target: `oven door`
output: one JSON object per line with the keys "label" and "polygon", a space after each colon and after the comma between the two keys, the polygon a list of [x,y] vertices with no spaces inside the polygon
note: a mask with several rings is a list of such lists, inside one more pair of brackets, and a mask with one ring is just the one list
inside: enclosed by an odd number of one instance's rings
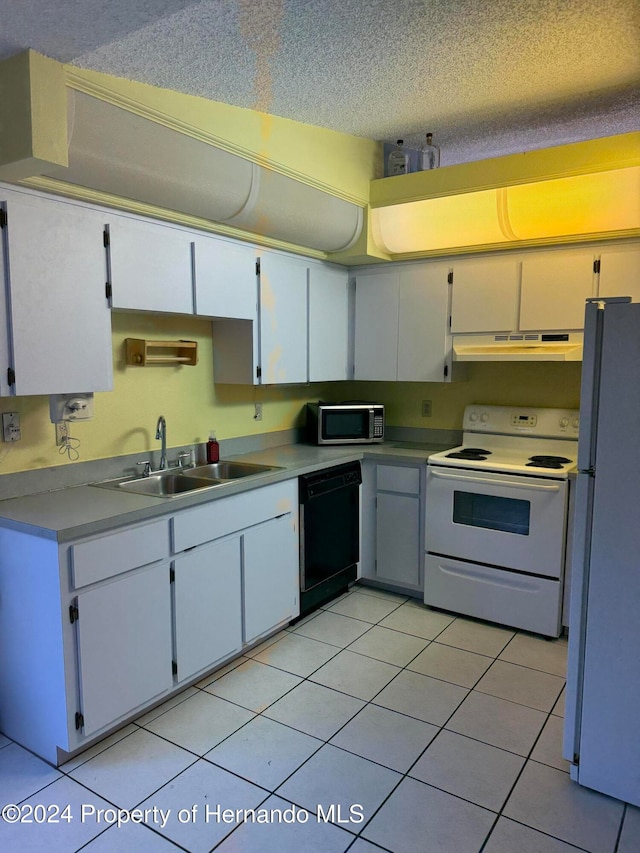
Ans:
{"label": "oven door", "polygon": [[567,481],[465,469],[427,466],[426,527],[427,551],[433,553],[553,578],[560,578],[563,571],[567,498]]}

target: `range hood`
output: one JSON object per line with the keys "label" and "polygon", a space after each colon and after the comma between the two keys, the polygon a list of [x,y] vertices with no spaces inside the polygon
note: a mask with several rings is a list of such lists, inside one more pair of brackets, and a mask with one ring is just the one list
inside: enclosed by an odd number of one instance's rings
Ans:
{"label": "range hood", "polygon": [[559,332],[541,333],[522,333],[482,335],[457,335],[453,337],[453,361],[479,362],[498,361],[556,362],[582,361],[583,332]]}

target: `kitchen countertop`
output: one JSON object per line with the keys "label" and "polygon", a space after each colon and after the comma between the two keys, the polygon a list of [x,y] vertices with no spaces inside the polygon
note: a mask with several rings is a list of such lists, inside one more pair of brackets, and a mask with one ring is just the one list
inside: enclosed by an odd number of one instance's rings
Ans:
{"label": "kitchen countertop", "polygon": [[405,443],[388,441],[377,445],[316,446],[303,444],[286,445],[232,457],[228,460],[238,460],[279,467],[277,470],[226,483],[221,486],[167,498],[145,496],[88,485],[81,485],[0,501],[0,526],[64,543],[72,539],[93,535],[121,526],[148,520],[177,511],[316,471],[333,465],[370,458],[384,458],[416,462],[425,461],[433,453],[446,449],[450,445]]}

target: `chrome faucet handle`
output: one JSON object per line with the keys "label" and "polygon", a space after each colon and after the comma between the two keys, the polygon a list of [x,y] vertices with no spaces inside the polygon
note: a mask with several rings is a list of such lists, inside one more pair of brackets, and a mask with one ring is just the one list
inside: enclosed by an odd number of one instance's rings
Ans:
{"label": "chrome faucet handle", "polygon": [[184,459],[189,459],[192,455],[188,452],[184,452],[179,454],[176,461],[177,463],[177,467],[185,467]]}
{"label": "chrome faucet handle", "polygon": [[144,466],[142,474],[143,477],[148,477],[151,473],[151,463],[148,459],[143,461],[140,461],[135,464],[138,466]]}

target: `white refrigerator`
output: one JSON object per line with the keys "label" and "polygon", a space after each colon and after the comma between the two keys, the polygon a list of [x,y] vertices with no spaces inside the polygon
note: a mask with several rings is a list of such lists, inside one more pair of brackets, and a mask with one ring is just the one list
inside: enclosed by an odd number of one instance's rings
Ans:
{"label": "white refrigerator", "polygon": [[628,297],[587,301],[580,411],[580,425],[570,606],[568,679],[563,754],[571,763],[571,778],[580,784],[640,806],[640,303],[632,303]]}

